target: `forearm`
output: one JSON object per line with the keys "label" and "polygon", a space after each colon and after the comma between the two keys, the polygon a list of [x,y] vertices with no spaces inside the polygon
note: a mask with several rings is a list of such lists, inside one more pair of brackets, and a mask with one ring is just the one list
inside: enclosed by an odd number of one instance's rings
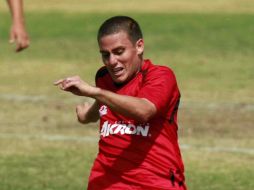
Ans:
{"label": "forearm", "polygon": [[99,117],[99,106],[96,100],[91,106],[88,111],[86,117],[87,121],[86,119],[86,123],[94,122],[98,121]]}
{"label": "forearm", "polygon": [[150,119],[156,114],[157,110],[154,104],[148,100],[143,98],[134,97],[130,96],[117,94],[110,91],[106,90],[96,87],[94,87],[81,80],[79,76],[75,76],[73,77],[69,77],[65,79],[61,79],[55,82],[54,85],[59,85],[61,89],[67,91],[71,92],[76,95],[80,96],[84,96],[93,98],[97,101],[108,106],[113,111],[121,114],[142,123],[146,122]]}
{"label": "forearm", "polygon": [[99,118],[99,106],[96,100],[92,105],[88,104],[87,102],[83,104],[78,105],[76,108],[77,117],[80,123],[86,124],[92,122],[96,122]]}
{"label": "forearm", "polygon": [[140,122],[146,122],[152,117],[156,114],[156,108],[154,104],[147,100],[143,98],[139,98],[125,95],[121,95],[105,90],[97,88],[97,93],[92,97],[94,98],[98,101],[108,106],[114,111],[119,113],[130,118],[132,118]]}
{"label": "forearm", "polygon": [[7,0],[7,2],[11,12],[13,22],[17,22],[22,23],[24,22],[23,9],[23,1],[21,0]]}

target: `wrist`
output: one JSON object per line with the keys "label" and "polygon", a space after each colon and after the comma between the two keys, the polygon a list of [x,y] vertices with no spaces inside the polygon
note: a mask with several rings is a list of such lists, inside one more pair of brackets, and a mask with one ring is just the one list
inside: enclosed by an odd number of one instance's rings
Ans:
{"label": "wrist", "polygon": [[98,87],[94,87],[93,92],[92,92],[90,97],[96,99],[101,95],[102,91],[102,89]]}
{"label": "wrist", "polygon": [[23,19],[19,17],[13,17],[12,20],[13,24],[18,25],[24,25],[25,23],[24,19]]}

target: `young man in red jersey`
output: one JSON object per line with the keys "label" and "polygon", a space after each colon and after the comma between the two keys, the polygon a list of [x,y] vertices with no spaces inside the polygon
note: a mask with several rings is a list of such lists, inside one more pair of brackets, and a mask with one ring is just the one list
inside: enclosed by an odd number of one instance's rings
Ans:
{"label": "young man in red jersey", "polygon": [[11,14],[12,18],[12,23],[10,31],[10,43],[16,43],[16,52],[19,52],[24,49],[28,47],[29,47],[29,37],[25,27],[25,23],[23,11],[23,1],[21,0],[7,0],[7,3],[10,9]]}
{"label": "young man in red jersey", "polygon": [[130,17],[122,16],[116,16],[105,21],[100,28],[97,36],[100,51],[104,65],[96,74],[96,87],[92,86],[88,84],[77,76],[69,77],[65,79],[58,80],[55,84],[60,86],[62,90],[69,91],[76,95],[90,97],[96,100],[92,105],[85,104],[78,105],[76,109],[78,120],[82,123],[96,122],[100,118],[100,129],[99,152],[94,162],[89,179],[88,189],[91,190],[165,190],[185,190],[184,168],[178,144],[177,127],[177,112],[180,98],[180,94],[178,89],[176,80],[172,70],[164,66],[156,66],[149,60],[143,59],[144,43],[141,30],[137,22]]}

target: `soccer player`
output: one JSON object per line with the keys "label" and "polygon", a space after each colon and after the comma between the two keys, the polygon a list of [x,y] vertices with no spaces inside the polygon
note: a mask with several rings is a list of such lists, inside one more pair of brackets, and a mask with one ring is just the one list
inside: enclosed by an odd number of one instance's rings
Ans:
{"label": "soccer player", "polygon": [[59,80],[55,82],[62,90],[71,92],[76,95],[90,97],[96,100],[92,105],[86,103],[82,105],[78,105],[76,109],[78,120],[82,123],[96,122],[100,118],[100,129],[99,152],[94,162],[89,179],[88,190],[105,190],[103,189],[115,190],[186,190],[184,174],[184,168],[178,143],[177,127],[177,113],[180,97],[180,95],[175,76],[172,70],[168,67],[155,65],[148,59],[143,59],[144,47],[144,42],[140,28],[137,22],[131,18],[126,16],[118,16],[107,19],[100,27],[97,38],[102,59],[104,66],[97,71],[96,78],[96,86],[92,86],[84,81],[78,76],[74,76]]}
{"label": "soccer player", "polygon": [[12,17],[12,25],[10,31],[10,43],[16,43],[16,52],[19,52],[24,49],[28,47],[30,42],[29,41],[29,37],[25,27],[25,24],[23,10],[23,1],[21,0],[7,0],[8,6],[9,6]]}

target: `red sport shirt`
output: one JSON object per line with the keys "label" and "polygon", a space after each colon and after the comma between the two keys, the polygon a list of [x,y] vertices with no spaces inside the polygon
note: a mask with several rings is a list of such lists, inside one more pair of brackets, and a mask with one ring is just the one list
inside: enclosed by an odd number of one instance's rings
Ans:
{"label": "red sport shirt", "polygon": [[124,116],[112,111],[107,105],[100,104],[100,131],[99,152],[92,168],[89,179],[88,190],[102,190],[106,189],[111,190],[167,190],[186,189],[184,181],[184,168],[179,148],[177,132],[177,111],[180,98],[180,94],[174,73],[168,67],[153,65],[150,60],[145,60],[141,70],[134,78],[125,84],[119,85],[115,84],[104,66],[97,72],[96,79],[96,86],[122,95],[127,95],[141,98],[145,98],[153,103],[157,107],[157,112],[156,116],[146,123],[139,123],[132,119]]}

